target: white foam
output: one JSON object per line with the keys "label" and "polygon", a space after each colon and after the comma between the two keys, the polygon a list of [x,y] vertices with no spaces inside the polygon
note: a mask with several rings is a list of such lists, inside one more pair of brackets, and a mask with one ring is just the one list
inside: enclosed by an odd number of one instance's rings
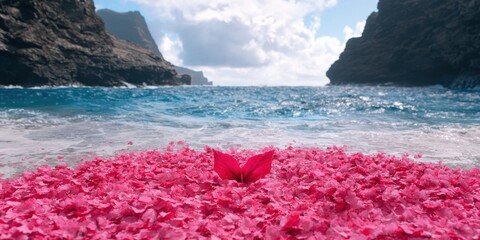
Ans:
{"label": "white foam", "polygon": [[[65,163],[74,165],[83,160],[88,160],[96,156],[111,156],[118,152],[161,149],[173,141],[184,141],[200,151],[205,145],[224,148],[232,147],[255,148],[273,145],[281,148],[291,144],[305,147],[316,146],[324,148],[334,145],[347,146],[349,151],[360,151],[368,154],[383,152],[387,154],[400,156],[404,153],[416,154],[421,153],[424,157],[416,161],[435,162],[441,161],[449,166],[467,168],[480,167],[480,125],[467,128],[455,127],[447,127],[412,130],[389,130],[381,129],[325,131],[320,127],[308,126],[296,129],[287,126],[282,122],[226,122],[212,122],[207,119],[188,119],[174,118],[175,125],[164,124],[124,123],[111,121],[95,122],[84,121],[72,123],[61,123],[55,126],[41,124],[33,128],[22,127],[17,125],[0,125],[0,172],[8,178],[25,170],[32,170],[43,164],[55,165]],[[129,140],[134,145],[128,145]]]}
{"label": "white foam", "polygon": [[23,87],[18,85],[0,85],[0,88],[11,89],[23,89]]}
{"label": "white foam", "polygon": [[120,81],[122,82],[123,85],[124,83],[124,87],[120,87],[120,88],[124,88],[133,89],[137,88],[137,86],[124,81]]}

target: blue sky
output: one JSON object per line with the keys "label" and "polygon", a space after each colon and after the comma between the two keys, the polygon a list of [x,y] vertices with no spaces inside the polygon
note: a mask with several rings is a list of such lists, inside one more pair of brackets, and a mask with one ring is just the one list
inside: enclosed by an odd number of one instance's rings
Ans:
{"label": "blue sky", "polygon": [[264,1],[254,0],[233,1],[229,0],[212,0],[206,1],[194,0],[94,0],[97,8],[107,8],[121,12],[139,10],[146,18],[150,29],[164,57],[173,63],[204,71],[209,78],[219,85],[323,85],[329,82],[324,73],[338,57],[345,45],[346,39],[360,36],[367,18],[376,8],[378,0],[299,0],[295,1],[277,0]]}
{"label": "blue sky", "polygon": [[344,26],[355,26],[356,23],[367,19],[368,16],[373,12],[377,10],[377,6],[378,0],[339,0],[336,6],[325,10],[321,16],[322,20],[322,25],[319,30],[318,35],[329,35],[337,37],[342,37],[343,31]]}

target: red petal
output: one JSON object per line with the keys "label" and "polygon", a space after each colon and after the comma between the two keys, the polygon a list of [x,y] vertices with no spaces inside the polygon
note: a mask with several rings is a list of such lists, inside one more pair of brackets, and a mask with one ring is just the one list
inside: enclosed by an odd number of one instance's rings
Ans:
{"label": "red petal", "polygon": [[268,174],[271,170],[272,159],[274,154],[274,150],[258,155],[256,155],[248,159],[247,163],[242,167],[243,182],[248,183],[254,182]]}
{"label": "red petal", "polygon": [[291,215],[288,220],[282,228],[283,231],[287,231],[292,230],[297,227],[300,221],[300,217],[298,213],[295,213]]}
{"label": "red petal", "polygon": [[213,150],[214,154],[214,169],[220,177],[224,180],[236,180],[240,182],[241,180],[241,169],[239,165],[238,161],[231,156],[218,151]]}

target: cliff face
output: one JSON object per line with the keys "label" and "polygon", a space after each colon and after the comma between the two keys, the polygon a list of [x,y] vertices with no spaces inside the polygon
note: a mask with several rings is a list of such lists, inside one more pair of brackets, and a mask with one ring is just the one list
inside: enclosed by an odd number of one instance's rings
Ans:
{"label": "cliff face", "polygon": [[118,38],[131,42],[144,47],[159,56],[162,56],[149,30],[145,20],[143,16],[137,11],[132,12],[120,13],[107,9],[102,9],[97,11],[97,15],[98,15],[103,19],[107,31],[112,34]]}
{"label": "cliff face", "polygon": [[0,85],[18,85],[27,87],[48,85],[53,86],[78,84],[90,86],[124,86],[125,82],[137,85],[174,85],[189,84],[189,77],[179,77],[171,64],[160,57],[151,53],[145,49],[116,38],[106,33],[103,23],[96,14],[92,0],[1,0],[0,5],[0,67]]}
{"label": "cliff face", "polygon": [[[162,57],[157,45],[152,37],[144,18],[138,11],[121,13],[113,11],[109,9],[102,9],[97,11],[97,13],[103,20],[105,22],[106,30],[118,38],[134,43],[147,49],[159,56]],[[195,71],[187,68],[175,66],[175,70],[180,74],[185,74],[191,76],[191,85],[212,85],[201,71]]]}
{"label": "cliff face", "polygon": [[470,0],[431,0],[427,1],[419,0],[380,0],[378,4],[378,12],[372,13],[369,17],[362,37],[350,39],[347,43],[345,50],[327,72],[332,84],[348,84],[353,83],[382,84],[391,83],[396,85],[419,86],[439,84],[446,86],[463,87],[471,87],[480,86],[480,1]]}

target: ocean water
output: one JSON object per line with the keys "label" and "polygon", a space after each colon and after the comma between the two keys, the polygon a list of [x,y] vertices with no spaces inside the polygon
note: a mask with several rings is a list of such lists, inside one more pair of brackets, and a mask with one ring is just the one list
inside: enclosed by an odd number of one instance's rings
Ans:
{"label": "ocean water", "polygon": [[415,161],[438,162],[454,167],[468,168],[480,167],[480,90],[453,90],[440,87],[416,88],[337,86],[315,87],[215,87],[168,87],[132,89],[92,88],[46,88],[36,89],[4,88],[0,90],[0,174],[9,177],[45,164],[53,165],[66,163],[71,165],[98,156],[110,156],[124,152],[165,148],[171,142],[184,142],[194,148],[203,149],[206,145],[225,149],[230,147],[259,148],[272,145],[279,147],[293,146],[316,147],[344,146],[351,152],[361,151],[368,154],[382,152],[391,155],[409,154]]}

